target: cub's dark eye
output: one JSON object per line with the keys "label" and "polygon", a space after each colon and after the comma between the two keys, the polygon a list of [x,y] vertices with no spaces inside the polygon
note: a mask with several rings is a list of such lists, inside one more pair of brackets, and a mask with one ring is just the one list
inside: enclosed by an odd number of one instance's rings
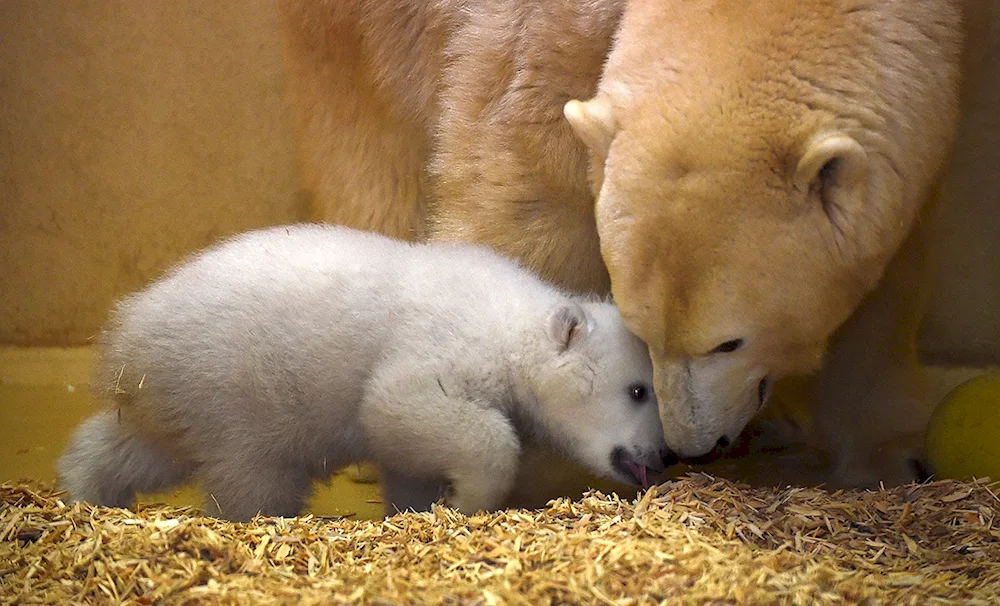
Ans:
{"label": "cub's dark eye", "polygon": [[638,403],[645,403],[649,398],[649,388],[645,385],[641,383],[637,383],[629,386],[629,395],[633,402]]}

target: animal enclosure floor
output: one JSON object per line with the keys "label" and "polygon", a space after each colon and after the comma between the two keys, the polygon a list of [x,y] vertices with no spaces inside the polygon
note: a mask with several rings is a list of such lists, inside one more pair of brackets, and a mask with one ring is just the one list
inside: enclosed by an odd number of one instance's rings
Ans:
{"label": "animal enclosure floor", "polygon": [[985,605],[1000,603],[1000,501],[991,486],[944,481],[885,490],[833,493],[809,488],[765,489],[694,475],[653,488],[637,501],[591,493],[579,500],[558,499],[539,510],[510,510],[467,517],[440,506],[425,514],[404,513],[382,521],[260,517],[244,525],[193,515],[190,510],[155,505],[133,511],[66,504],[56,496],[24,485],[0,484],[0,603],[64,604],[101,602],[211,604],[614,604],[952,604]]}
{"label": "animal enclosure floor", "polygon": [[[196,491],[147,496],[136,512],[69,504],[41,486],[53,486],[56,460],[74,426],[93,410],[86,383],[92,356],[90,350],[0,350],[0,604],[49,604],[105,602],[222,604],[401,603],[535,604],[548,603],[643,604],[647,603],[826,604],[1000,604],[1000,502],[990,485],[946,482],[876,491],[832,493],[820,489],[752,487],[699,474],[658,486],[640,500],[592,492],[579,499],[557,499],[535,510],[516,509],[467,517],[441,507],[428,514],[402,514],[383,521],[376,485],[353,483],[341,475],[319,490],[303,518],[261,518],[244,525],[198,516]],[[770,464],[802,472],[813,468],[806,455],[792,451],[751,462],[723,461],[713,466],[737,477],[765,479]]]}

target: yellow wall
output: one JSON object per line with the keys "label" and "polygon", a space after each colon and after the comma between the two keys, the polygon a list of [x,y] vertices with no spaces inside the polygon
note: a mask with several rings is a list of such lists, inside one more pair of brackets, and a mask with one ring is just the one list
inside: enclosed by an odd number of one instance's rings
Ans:
{"label": "yellow wall", "polygon": [[[184,254],[228,234],[255,227],[307,218],[306,199],[299,191],[294,136],[284,98],[280,47],[274,6],[266,0],[155,1],[67,0],[3,0],[0,4],[0,344],[82,344],[97,331],[114,299],[147,283]],[[965,362],[978,351],[1000,360],[1000,59],[997,45],[1000,10],[994,9],[990,55],[984,68],[987,77],[971,100],[956,161],[944,189],[942,253],[937,294],[923,342],[930,351]]]}
{"label": "yellow wall", "polygon": [[109,0],[4,0],[0,5],[0,344],[82,344],[99,328],[113,299],[148,282],[182,255],[227,234],[269,224],[292,221],[302,216],[291,122],[285,107],[281,58],[274,7],[265,0],[158,1],[114,2]]}

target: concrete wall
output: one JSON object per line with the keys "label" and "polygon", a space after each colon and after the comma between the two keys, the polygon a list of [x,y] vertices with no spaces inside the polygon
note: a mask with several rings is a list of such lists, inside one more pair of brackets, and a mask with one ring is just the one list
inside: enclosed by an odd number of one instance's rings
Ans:
{"label": "concrete wall", "polygon": [[274,6],[266,0],[156,0],[144,1],[78,0],[3,0],[0,9],[0,344],[83,344],[103,322],[113,299],[148,282],[181,256],[224,235],[259,226],[294,220],[301,215],[294,138],[284,99],[281,55]]}
{"label": "concrete wall", "polygon": [[953,364],[975,365],[1000,363],[1000,3],[995,0],[991,3],[992,11],[984,58],[965,108],[965,120],[957,142],[956,154],[943,187],[937,222],[940,232],[934,276],[935,294],[921,336],[921,345],[928,361]]}
{"label": "concrete wall", "polygon": [[[295,142],[284,98],[280,47],[274,7],[266,0],[48,0],[5,0],[0,3],[0,344],[81,344],[97,331],[114,299],[145,284],[186,253],[232,232],[306,218],[306,202],[298,191]],[[936,280],[939,289],[922,338],[934,358],[965,362],[975,358],[1000,358],[1000,65],[996,9],[985,78],[971,102],[956,161],[944,189],[941,260]]]}

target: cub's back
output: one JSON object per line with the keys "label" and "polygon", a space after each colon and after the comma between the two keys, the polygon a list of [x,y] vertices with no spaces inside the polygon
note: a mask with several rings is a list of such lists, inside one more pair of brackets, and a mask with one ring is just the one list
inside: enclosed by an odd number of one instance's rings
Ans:
{"label": "cub's back", "polygon": [[[201,389],[213,390],[214,397],[252,395],[272,396],[291,389],[296,381],[310,391],[358,383],[357,369],[372,361],[383,338],[384,318],[391,313],[392,298],[385,295],[396,281],[408,245],[374,235],[328,226],[301,225],[267,229],[238,236],[198,254],[144,290],[121,301],[101,338],[101,359],[94,388],[103,394],[110,392],[129,398],[140,393],[139,384],[149,391],[176,393]],[[336,360],[352,361],[352,365],[329,363]],[[295,368],[294,377],[282,369]]]}
{"label": "cub's back", "polygon": [[296,401],[326,405],[333,396],[356,403],[368,373],[389,347],[448,355],[478,347],[490,356],[517,323],[531,322],[561,295],[519,266],[485,249],[455,244],[413,245],[374,234],[328,225],[301,225],[267,229],[240,235],[200,254],[119,305],[101,338],[101,360],[94,387],[102,397],[114,393],[121,402],[146,394],[187,393],[196,401],[247,400],[278,403]]}

